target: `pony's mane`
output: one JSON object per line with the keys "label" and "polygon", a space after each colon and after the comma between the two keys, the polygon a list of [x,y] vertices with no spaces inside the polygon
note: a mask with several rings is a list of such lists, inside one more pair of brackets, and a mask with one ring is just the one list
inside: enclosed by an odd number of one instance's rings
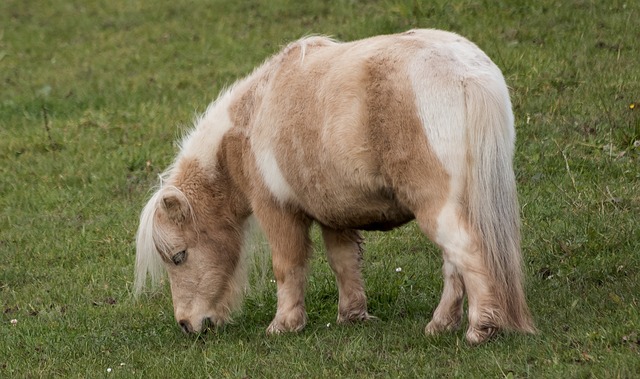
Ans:
{"label": "pony's mane", "polygon": [[147,283],[147,274],[150,278],[152,288],[157,287],[163,277],[164,271],[162,259],[156,247],[154,239],[154,233],[155,225],[154,218],[160,199],[162,192],[159,188],[146,204],[141,214],[136,239],[136,258],[135,269],[134,294],[139,295],[145,287]]}
{"label": "pony's mane", "polygon": [[217,99],[209,105],[205,111],[193,121],[193,126],[178,143],[179,153],[173,166],[177,166],[177,162],[187,157],[194,157],[201,163],[203,167],[214,167],[215,151],[219,145],[224,135],[233,125],[228,112],[228,108],[234,97],[235,85],[223,90],[223,91]]}

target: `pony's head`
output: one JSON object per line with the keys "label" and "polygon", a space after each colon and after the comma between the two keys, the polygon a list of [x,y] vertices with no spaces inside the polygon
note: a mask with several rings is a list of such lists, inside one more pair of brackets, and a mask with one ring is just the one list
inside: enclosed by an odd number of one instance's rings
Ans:
{"label": "pony's head", "polygon": [[157,284],[165,270],[168,274],[176,320],[185,332],[200,332],[209,325],[220,325],[230,320],[231,312],[239,306],[246,281],[244,258],[242,252],[242,241],[248,212],[238,204],[238,197],[226,187],[228,183],[223,177],[216,181],[208,180],[199,168],[197,162],[183,163],[177,168],[179,175],[173,175],[168,184],[161,185],[159,189],[150,199],[141,214],[137,240],[135,292],[140,293],[146,284],[147,273],[151,275],[151,284]]}

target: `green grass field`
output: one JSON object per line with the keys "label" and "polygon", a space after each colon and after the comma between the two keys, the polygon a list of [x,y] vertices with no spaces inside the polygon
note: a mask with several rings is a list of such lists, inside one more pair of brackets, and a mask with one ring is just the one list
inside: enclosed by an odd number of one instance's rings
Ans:
{"label": "green grass field", "polygon": [[[135,1],[2,0],[0,6],[0,378],[73,377],[246,377],[250,378],[379,377],[634,378],[640,373],[640,1],[556,1],[348,1]],[[241,77],[289,41],[308,34],[328,34],[344,41],[427,26],[455,31],[476,42],[502,69],[512,92],[518,137],[515,164],[521,204],[528,298],[541,333],[534,336],[507,334],[477,348],[464,343],[464,331],[428,338],[422,333],[439,299],[442,284],[439,253],[412,223],[391,233],[367,233],[365,276],[371,311],[381,320],[361,325],[336,326],[337,288],[318,243],[307,293],[308,327],[300,334],[269,337],[264,332],[275,311],[275,291],[267,261],[255,268],[254,286],[234,324],[198,338],[183,335],[173,318],[169,288],[135,301],[132,296],[134,237],[140,212],[158,175],[177,153],[174,142],[223,87]]]}

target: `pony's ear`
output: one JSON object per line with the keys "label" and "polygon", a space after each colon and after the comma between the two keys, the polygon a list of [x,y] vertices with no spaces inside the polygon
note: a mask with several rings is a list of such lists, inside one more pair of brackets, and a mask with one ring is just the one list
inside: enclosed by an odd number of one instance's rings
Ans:
{"label": "pony's ear", "polygon": [[183,194],[178,191],[169,191],[161,197],[161,201],[162,207],[165,211],[170,220],[171,220],[177,224],[182,224],[189,217],[190,209],[189,205],[186,198]]}

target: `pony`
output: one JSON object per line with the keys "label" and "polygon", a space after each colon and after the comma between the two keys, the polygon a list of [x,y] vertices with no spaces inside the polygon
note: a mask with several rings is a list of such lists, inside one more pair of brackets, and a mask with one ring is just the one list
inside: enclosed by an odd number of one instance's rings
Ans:
{"label": "pony", "polygon": [[181,141],[178,155],[161,177],[161,183],[142,211],[136,239],[135,292],[140,294],[149,280],[155,285],[167,270],[176,320],[185,333],[196,333],[228,322],[240,305],[246,278],[245,242],[251,218],[256,220],[270,247],[274,275],[277,285],[277,310],[266,332],[273,334],[303,330],[307,320],[304,297],[310,251],[310,225],[319,224],[329,264],[336,278],[338,290],[338,323],[370,320],[362,273],[362,230],[390,230],[415,219],[424,234],[442,249],[444,285],[442,297],[424,331],[431,335],[460,327],[465,295],[468,303],[468,327],[465,339],[471,344],[483,343],[501,329],[533,334],[536,330],[525,299],[520,241],[519,207],[512,164],[515,140],[514,120],[508,89],[500,69],[472,42],[454,33],[425,29],[343,43],[323,36],[306,37],[292,43],[220,94]]}

